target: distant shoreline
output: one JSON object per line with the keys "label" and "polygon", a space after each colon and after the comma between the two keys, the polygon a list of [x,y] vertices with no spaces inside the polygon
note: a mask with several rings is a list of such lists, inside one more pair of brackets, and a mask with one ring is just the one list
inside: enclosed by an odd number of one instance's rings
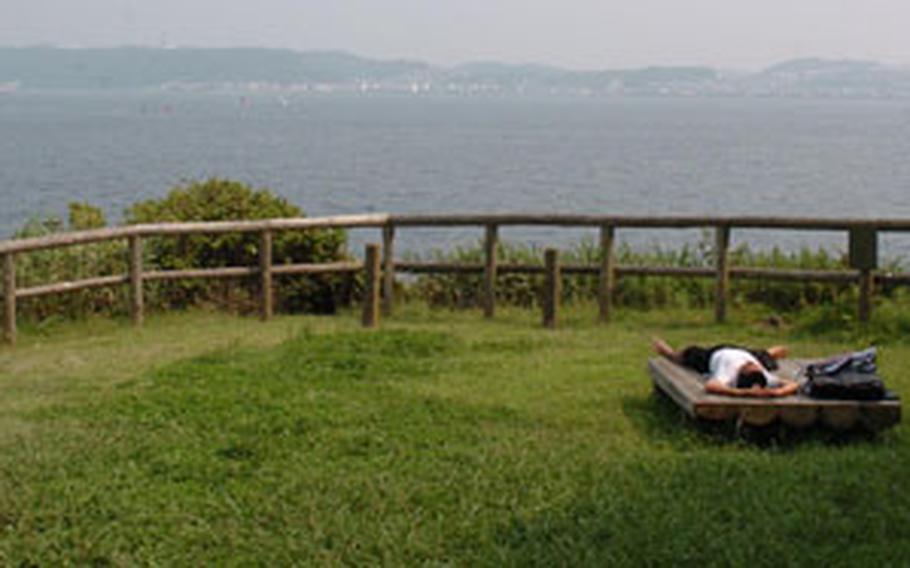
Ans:
{"label": "distant shoreline", "polygon": [[67,90],[90,90],[109,91],[145,89],[296,93],[318,93],[493,96],[660,97],[762,97],[864,99],[910,99],[910,68],[880,64],[874,61],[809,58],[786,61],[756,72],[725,71],[705,66],[652,66],[630,69],[573,70],[537,64],[516,65],[497,62],[471,62],[449,67],[437,66],[422,61],[371,59],[340,51],[295,51],[257,48],[175,49],[145,48],[65,49],[49,47],[0,48],[0,91]]}
{"label": "distant shoreline", "polygon": [[812,96],[784,95],[777,96],[704,94],[690,95],[665,95],[653,94],[631,95],[584,95],[567,93],[551,94],[483,93],[468,94],[434,93],[376,92],[364,93],[348,90],[325,92],[290,90],[248,90],[241,87],[220,89],[170,90],[150,87],[130,89],[19,89],[12,91],[0,91],[0,101],[16,98],[21,100],[58,97],[63,98],[153,98],[184,97],[189,100],[195,97],[238,98],[247,97],[253,100],[321,100],[354,100],[371,101],[388,100],[459,101],[482,101],[563,102],[655,102],[742,101],[746,102],[777,101],[784,103],[859,103],[910,104],[910,96],[877,97],[873,96],[864,97]]}

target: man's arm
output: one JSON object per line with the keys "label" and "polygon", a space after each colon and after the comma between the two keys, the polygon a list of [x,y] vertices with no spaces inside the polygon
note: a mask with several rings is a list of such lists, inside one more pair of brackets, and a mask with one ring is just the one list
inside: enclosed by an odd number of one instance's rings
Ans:
{"label": "man's arm", "polygon": [[662,339],[657,337],[652,337],[652,341],[653,347],[656,353],[678,364],[682,364],[683,362],[682,354],[674,349]]}
{"label": "man's arm", "polygon": [[797,382],[781,379],[781,386],[775,388],[763,389],[772,393],[768,396],[777,397],[790,396],[798,391],[799,386]]}
{"label": "man's arm", "polygon": [[771,388],[755,387],[747,389],[726,386],[721,382],[715,379],[709,379],[705,384],[705,391],[712,394],[741,397],[768,398],[781,397],[792,395],[798,390],[798,384],[792,381],[782,380],[783,384],[779,387]]}

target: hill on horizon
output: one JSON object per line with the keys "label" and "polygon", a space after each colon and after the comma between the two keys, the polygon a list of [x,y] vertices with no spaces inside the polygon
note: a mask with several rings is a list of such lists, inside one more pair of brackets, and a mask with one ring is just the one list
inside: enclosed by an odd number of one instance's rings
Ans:
{"label": "hill on horizon", "polygon": [[801,95],[895,97],[910,96],[910,69],[885,66],[872,61],[807,58],[778,63],[756,73],[725,73],[707,66],[652,66],[634,69],[571,70],[542,64],[512,64],[493,61],[471,62],[445,67],[410,59],[379,60],[340,51],[299,51],[264,48],[162,48],[134,47],[74,49],[42,46],[38,47],[0,47],[0,85],[14,86],[16,90],[119,90],[191,87],[198,89],[241,88],[265,84],[274,88],[328,86],[338,90],[361,91],[527,93],[598,95]]}

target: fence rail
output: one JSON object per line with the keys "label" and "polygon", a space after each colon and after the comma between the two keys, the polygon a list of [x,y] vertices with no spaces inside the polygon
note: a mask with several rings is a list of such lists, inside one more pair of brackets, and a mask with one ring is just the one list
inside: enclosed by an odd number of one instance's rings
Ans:
{"label": "fence rail", "polygon": [[[192,278],[230,278],[259,276],[262,290],[261,317],[268,320],[273,310],[273,277],[282,275],[366,272],[368,287],[363,320],[365,325],[375,325],[381,313],[391,313],[396,272],[413,273],[481,273],[484,316],[494,317],[497,275],[507,273],[538,273],[546,275],[544,325],[556,326],[560,274],[598,274],[599,319],[608,322],[613,311],[612,299],[618,278],[630,276],[698,277],[715,279],[715,317],[719,322],[725,320],[730,279],[759,279],[787,281],[856,283],[859,288],[858,316],[864,321],[870,317],[872,295],[877,284],[910,284],[910,274],[884,274],[876,271],[878,264],[878,232],[910,232],[909,219],[838,219],[759,217],[540,215],[523,214],[455,215],[406,215],[370,214],[342,216],[248,221],[145,224],[59,234],[35,238],[0,241],[4,283],[3,334],[7,343],[15,343],[17,300],[107,286],[129,285],[131,321],[140,326],[144,318],[143,282]],[[847,233],[851,268],[844,270],[793,270],[729,266],[729,240],[733,229],[836,231]],[[142,259],[143,239],[153,237],[226,233],[258,233],[260,237],[258,265],[205,269],[144,271]],[[29,252],[122,239],[129,243],[129,274],[95,276],[81,281],[52,283],[21,289],[16,288],[16,256]],[[618,266],[615,261],[616,230],[704,228],[715,230],[715,267]],[[497,254],[500,227],[519,226],[585,227],[600,229],[600,262],[596,265],[561,265],[555,252],[546,251],[544,265],[498,263]],[[279,231],[319,230],[327,228],[372,228],[381,230],[382,247],[368,244],[364,262],[338,262],[319,264],[273,265],[272,236]],[[395,236],[404,228],[474,226],[484,230],[484,263],[471,264],[395,261]]]}

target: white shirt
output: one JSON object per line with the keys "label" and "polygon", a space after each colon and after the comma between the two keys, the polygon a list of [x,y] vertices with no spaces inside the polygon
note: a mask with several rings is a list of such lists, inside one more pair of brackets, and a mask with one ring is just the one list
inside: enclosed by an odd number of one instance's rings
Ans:
{"label": "white shirt", "polygon": [[781,380],[767,371],[757,358],[747,351],[735,348],[724,348],[714,351],[709,361],[709,379],[718,381],[727,387],[736,388],[737,381],[740,369],[749,362],[757,364],[766,378],[768,388],[775,388],[781,386]]}

